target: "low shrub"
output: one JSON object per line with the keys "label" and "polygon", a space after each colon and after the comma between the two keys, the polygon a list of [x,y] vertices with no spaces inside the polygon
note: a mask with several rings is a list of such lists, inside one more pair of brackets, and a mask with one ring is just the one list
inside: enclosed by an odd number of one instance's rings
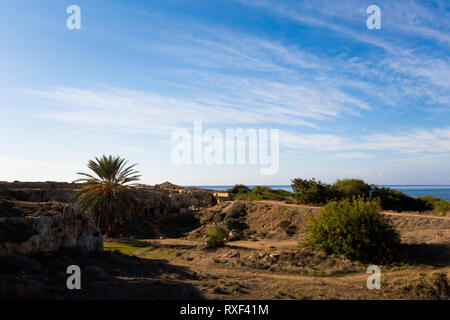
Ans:
{"label": "low shrub", "polygon": [[297,226],[293,225],[288,226],[285,230],[285,231],[288,236],[292,236],[296,233],[298,229]]}
{"label": "low shrub", "polygon": [[242,231],[249,228],[247,224],[245,222],[245,218],[244,218],[247,214],[246,207],[245,203],[239,202],[237,202],[233,204],[233,205],[227,212],[223,220],[228,230],[235,231]]}
{"label": "low shrub", "polygon": [[440,198],[438,198],[431,196],[423,196],[425,197],[421,197],[418,199],[424,202],[425,202],[427,207],[431,210],[432,210],[437,214],[443,215],[446,216],[450,210],[450,201],[447,201]]}
{"label": "low shrub", "polygon": [[441,214],[445,216],[450,212],[450,201],[446,201],[441,199],[440,200],[434,203],[433,206],[433,211],[439,214]]}
{"label": "low shrub", "polygon": [[284,229],[289,227],[291,224],[292,223],[288,220],[284,220],[279,223],[279,227]]}
{"label": "low shrub", "polygon": [[225,219],[225,224],[228,230],[235,231],[242,231],[247,229],[250,227],[244,222],[240,220],[242,219],[231,218],[226,220]]}
{"label": "low shrub", "polygon": [[381,213],[381,209],[379,201],[375,200],[365,200],[362,198],[356,198],[351,200],[347,199],[338,201],[332,201],[322,208],[320,210],[318,214],[311,216],[307,224],[306,233],[306,239],[303,243],[303,246],[316,249],[321,249],[328,253],[342,254],[353,260],[383,264],[392,262],[396,257],[400,243],[400,236],[393,226],[391,220],[386,216]]}
{"label": "low shrub", "polygon": [[215,227],[211,229],[210,229],[207,234],[207,247],[212,249],[224,246],[228,239],[228,233],[224,228],[220,227]]}
{"label": "low shrub", "polygon": [[237,202],[233,204],[233,205],[226,213],[224,219],[224,221],[226,221],[230,219],[236,219],[247,214],[246,207],[245,203],[239,202]]}
{"label": "low shrub", "polygon": [[225,217],[225,213],[221,212],[217,212],[214,216],[213,218],[213,222],[218,223],[222,222],[223,221]]}

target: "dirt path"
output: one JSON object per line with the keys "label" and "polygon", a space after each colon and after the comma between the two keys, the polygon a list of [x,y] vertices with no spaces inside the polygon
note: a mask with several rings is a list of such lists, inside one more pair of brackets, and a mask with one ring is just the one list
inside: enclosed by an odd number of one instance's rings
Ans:
{"label": "dirt path", "polygon": [[303,208],[307,208],[318,209],[321,207],[305,205],[295,204],[289,204],[282,201],[268,200],[260,200],[258,201],[253,201],[256,202],[270,204],[285,206],[290,207]]}
{"label": "dirt path", "polygon": [[406,213],[387,212],[382,212],[387,215],[397,216],[410,217],[414,217],[435,219],[446,220],[450,220],[450,217],[438,216],[420,214]]}

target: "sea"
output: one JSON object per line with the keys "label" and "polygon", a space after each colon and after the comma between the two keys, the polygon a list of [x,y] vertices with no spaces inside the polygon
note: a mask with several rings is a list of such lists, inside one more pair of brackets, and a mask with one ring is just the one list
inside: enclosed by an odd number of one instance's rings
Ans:
{"label": "sea", "polygon": [[[412,197],[431,196],[437,197],[446,200],[450,201],[450,185],[379,185],[379,187],[385,187],[398,190]],[[223,185],[219,186],[195,186],[195,187],[208,189],[221,191],[229,189],[234,186],[228,185]],[[290,185],[268,185],[269,188],[276,189],[285,190],[290,192],[294,192],[293,191]],[[248,186],[250,189],[256,186]]]}

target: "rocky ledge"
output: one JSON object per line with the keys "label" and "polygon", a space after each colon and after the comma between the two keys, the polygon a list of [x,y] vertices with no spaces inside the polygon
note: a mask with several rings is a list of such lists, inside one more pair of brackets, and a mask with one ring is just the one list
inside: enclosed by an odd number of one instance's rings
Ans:
{"label": "rocky ledge", "polygon": [[12,198],[0,196],[0,257],[15,254],[26,254],[38,252],[46,252],[53,251],[64,248],[77,248],[84,251],[103,251],[103,239],[100,231],[94,224],[93,220],[85,213],[80,211],[79,207],[73,204],[67,204],[54,202],[44,203],[27,203],[16,201]]}

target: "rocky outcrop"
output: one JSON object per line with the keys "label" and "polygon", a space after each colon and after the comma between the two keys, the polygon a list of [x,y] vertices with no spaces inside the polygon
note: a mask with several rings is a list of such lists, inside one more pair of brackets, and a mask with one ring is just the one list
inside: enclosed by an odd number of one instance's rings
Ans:
{"label": "rocky outcrop", "polygon": [[[40,215],[27,215],[25,210],[20,210],[20,202],[15,202],[11,200],[3,200],[2,206],[8,205],[15,208],[14,214],[4,215],[0,215],[0,257],[15,254],[25,254],[37,252],[45,252],[54,251],[63,248],[76,248],[86,251],[103,251],[103,239],[99,229],[95,227],[93,220],[85,213],[80,211],[78,206],[71,204],[55,204],[51,207],[55,210],[49,210],[44,212]],[[32,204],[28,204],[28,210],[31,205]]]}
{"label": "rocky outcrop", "polygon": [[[138,215],[151,216],[157,216],[177,214],[185,212],[190,208],[208,207],[217,204],[219,199],[216,192],[209,190],[192,187],[183,187],[175,185],[169,182],[153,186],[145,185],[139,185],[136,187],[142,200],[141,205],[137,213]],[[18,200],[29,202],[45,202],[54,201],[68,203],[73,203],[74,201],[72,194],[83,187],[83,184],[56,182],[0,182],[0,189],[6,194]]]}
{"label": "rocky outcrop", "polygon": [[161,185],[153,186],[141,185],[137,187],[139,193],[142,200],[141,206],[137,215],[152,216],[158,216],[176,214],[185,212],[190,208],[208,207],[217,204],[217,199],[214,193],[210,191],[197,188],[193,188],[181,187],[166,183],[166,188],[159,187]]}
{"label": "rocky outcrop", "polygon": [[80,189],[84,185],[80,184],[61,182],[14,182],[10,183],[6,182],[0,182],[0,190],[12,197],[20,201],[37,202],[42,202],[55,201],[67,203],[73,203],[74,199],[70,197],[74,192]]}

